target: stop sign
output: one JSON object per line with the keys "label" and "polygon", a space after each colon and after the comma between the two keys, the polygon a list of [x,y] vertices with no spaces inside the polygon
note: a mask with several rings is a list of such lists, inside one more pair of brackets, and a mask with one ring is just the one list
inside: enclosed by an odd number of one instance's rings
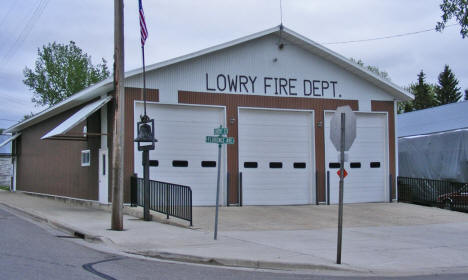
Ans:
{"label": "stop sign", "polygon": [[340,151],[341,139],[341,113],[345,113],[345,141],[344,150],[348,151],[352,145],[356,137],[356,117],[354,113],[349,106],[342,106],[338,107],[333,116],[330,123],[330,138],[337,151]]}

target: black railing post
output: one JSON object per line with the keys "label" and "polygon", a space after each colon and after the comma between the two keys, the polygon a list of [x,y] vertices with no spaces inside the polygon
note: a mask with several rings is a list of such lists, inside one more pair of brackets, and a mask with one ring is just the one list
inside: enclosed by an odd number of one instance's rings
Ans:
{"label": "black railing post", "polygon": [[166,184],[166,218],[169,219],[169,184]]}
{"label": "black railing post", "polygon": [[315,191],[316,205],[319,205],[318,192],[318,171],[316,171],[315,174]]}
{"label": "black railing post", "polygon": [[242,172],[240,172],[239,175],[239,206],[242,206],[243,203],[242,198]]}
{"label": "black railing post", "polygon": [[190,197],[189,195],[190,203],[189,213],[190,221],[190,226],[194,225],[192,223],[193,219],[192,214],[192,193],[191,189],[189,189]]}
{"label": "black railing post", "polygon": [[330,171],[327,171],[327,183],[326,187],[327,199],[327,205],[330,205]]}
{"label": "black railing post", "polygon": [[131,177],[131,185],[130,183],[131,189],[131,207],[136,207],[138,203],[138,189],[137,174],[133,174]]}
{"label": "black railing post", "polygon": [[392,178],[392,174],[389,174],[389,203],[392,203],[392,186],[393,188],[392,184],[393,182]]}

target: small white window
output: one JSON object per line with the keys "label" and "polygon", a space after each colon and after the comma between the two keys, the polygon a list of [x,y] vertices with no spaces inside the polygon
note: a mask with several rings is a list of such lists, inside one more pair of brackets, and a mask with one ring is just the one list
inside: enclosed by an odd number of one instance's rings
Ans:
{"label": "small white window", "polygon": [[84,150],[82,151],[81,152],[81,166],[90,166],[90,150]]}

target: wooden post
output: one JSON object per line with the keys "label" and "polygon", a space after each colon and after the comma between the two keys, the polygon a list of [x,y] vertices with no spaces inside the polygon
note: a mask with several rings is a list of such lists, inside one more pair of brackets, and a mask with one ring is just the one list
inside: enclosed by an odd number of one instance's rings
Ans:
{"label": "wooden post", "polygon": [[115,106],[113,123],[112,164],[112,170],[113,170],[111,183],[112,185],[112,207],[111,230],[123,231],[123,220],[122,211],[123,205],[124,169],[124,120],[124,60],[124,25],[123,0],[114,0],[114,70],[115,92]]}

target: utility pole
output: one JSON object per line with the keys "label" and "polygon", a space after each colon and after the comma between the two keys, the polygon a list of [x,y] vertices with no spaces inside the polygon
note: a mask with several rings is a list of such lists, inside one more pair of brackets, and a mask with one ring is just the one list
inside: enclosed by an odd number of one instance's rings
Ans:
{"label": "utility pole", "polygon": [[123,0],[114,0],[114,70],[115,92],[115,101],[113,127],[112,150],[112,207],[111,230],[123,231],[123,220],[122,211],[123,205],[124,169],[124,102],[124,27]]}

